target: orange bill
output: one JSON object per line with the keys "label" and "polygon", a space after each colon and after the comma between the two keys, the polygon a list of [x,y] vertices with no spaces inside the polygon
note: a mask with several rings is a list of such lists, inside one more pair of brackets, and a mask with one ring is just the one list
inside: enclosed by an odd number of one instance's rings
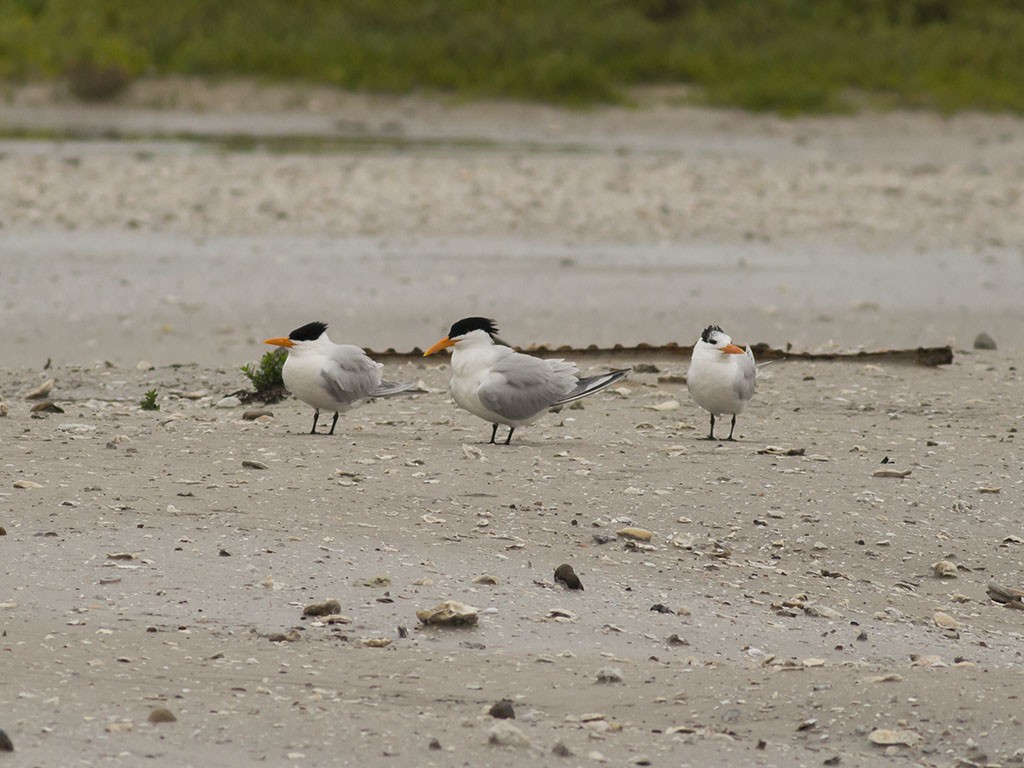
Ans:
{"label": "orange bill", "polygon": [[294,342],[290,339],[286,337],[278,337],[274,338],[266,339],[263,343],[270,345],[273,345],[281,347],[290,348],[294,346]]}
{"label": "orange bill", "polygon": [[722,348],[720,352],[727,354],[745,354],[745,350],[738,346],[734,344],[729,344]]}
{"label": "orange bill", "polygon": [[446,336],[446,337],[442,339],[425,351],[423,355],[424,357],[432,355],[454,345],[456,342]]}

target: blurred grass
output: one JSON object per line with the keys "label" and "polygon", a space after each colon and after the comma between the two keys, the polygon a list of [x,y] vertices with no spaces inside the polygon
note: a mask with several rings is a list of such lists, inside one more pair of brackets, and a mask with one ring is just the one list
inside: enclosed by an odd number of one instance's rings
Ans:
{"label": "blurred grass", "polygon": [[864,103],[955,110],[1024,111],[1024,2],[1017,0],[241,0],[150,2],[146,0],[0,0],[0,81],[13,82],[67,77],[73,92],[85,99],[113,98],[133,77],[168,75],[235,76],[328,83],[351,89],[388,92],[439,91],[466,97],[510,97],[574,105],[623,101],[629,86],[670,83],[692,84],[694,101],[790,114],[842,110]]}

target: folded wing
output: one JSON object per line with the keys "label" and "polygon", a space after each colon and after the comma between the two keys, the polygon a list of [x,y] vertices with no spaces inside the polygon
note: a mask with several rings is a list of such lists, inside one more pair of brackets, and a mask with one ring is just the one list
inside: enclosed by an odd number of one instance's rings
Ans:
{"label": "folded wing", "polygon": [[512,353],[495,363],[489,375],[481,384],[477,391],[477,396],[484,407],[509,419],[516,420],[529,419],[556,403],[576,386],[576,365],[562,360],[545,360],[518,353]]}

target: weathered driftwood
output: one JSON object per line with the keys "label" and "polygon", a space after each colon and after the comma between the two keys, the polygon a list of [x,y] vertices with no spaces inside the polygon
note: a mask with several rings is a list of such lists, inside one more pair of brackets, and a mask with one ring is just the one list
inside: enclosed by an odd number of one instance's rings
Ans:
{"label": "weathered driftwood", "polygon": [[[854,362],[882,362],[928,366],[949,365],[953,359],[953,351],[950,346],[846,352],[796,352],[771,347],[763,342],[751,347],[758,362],[780,360]],[[641,361],[669,357],[683,357],[688,359],[692,352],[692,346],[671,343],[663,345],[653,345],[643,343],[633,346],[615,345],[611,347],[599,347],[595,345],[584,347],[558,346],[533,346],[517,349],[539,357],[566,357],[576,360],[594,358]],[[402,361],[420,358],[423,350],[416,348],[408,352],[399,352],[391,348],[383,351],[367,350],[371,357],[380,361]]]}

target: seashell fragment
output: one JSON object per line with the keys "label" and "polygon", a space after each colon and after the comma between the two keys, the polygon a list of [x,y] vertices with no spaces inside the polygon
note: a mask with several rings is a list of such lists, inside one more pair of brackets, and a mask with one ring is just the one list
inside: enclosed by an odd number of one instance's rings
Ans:
{"label": "seashell fragment", "polygon": [[957,578],[958,576],[957,566],[953,563],[947,560],[940,560],[940,561],[933,563],[931,567],[936,576],[942,578]]}
{"label": "seashell fragment", "polygon": [[651,540],[653,534],[649,531],[644,529],[632,527],[627,527],[616,531],[616,535],[623,538],[647,542]]}
{"label": "seashell fragment", "polygon": [[417,618],[426,625],[448,626],[450,627],[475,625],[478,621],[479,609],[454,600],[449,600],[441,603],[433,608],[417,611]]}
{"label": "seashell fragment", "polygon": [[868,737],[871,742],[880,746],[913,746],[919,742],[921,738],[918,734],[908,730],[876,729]]}

